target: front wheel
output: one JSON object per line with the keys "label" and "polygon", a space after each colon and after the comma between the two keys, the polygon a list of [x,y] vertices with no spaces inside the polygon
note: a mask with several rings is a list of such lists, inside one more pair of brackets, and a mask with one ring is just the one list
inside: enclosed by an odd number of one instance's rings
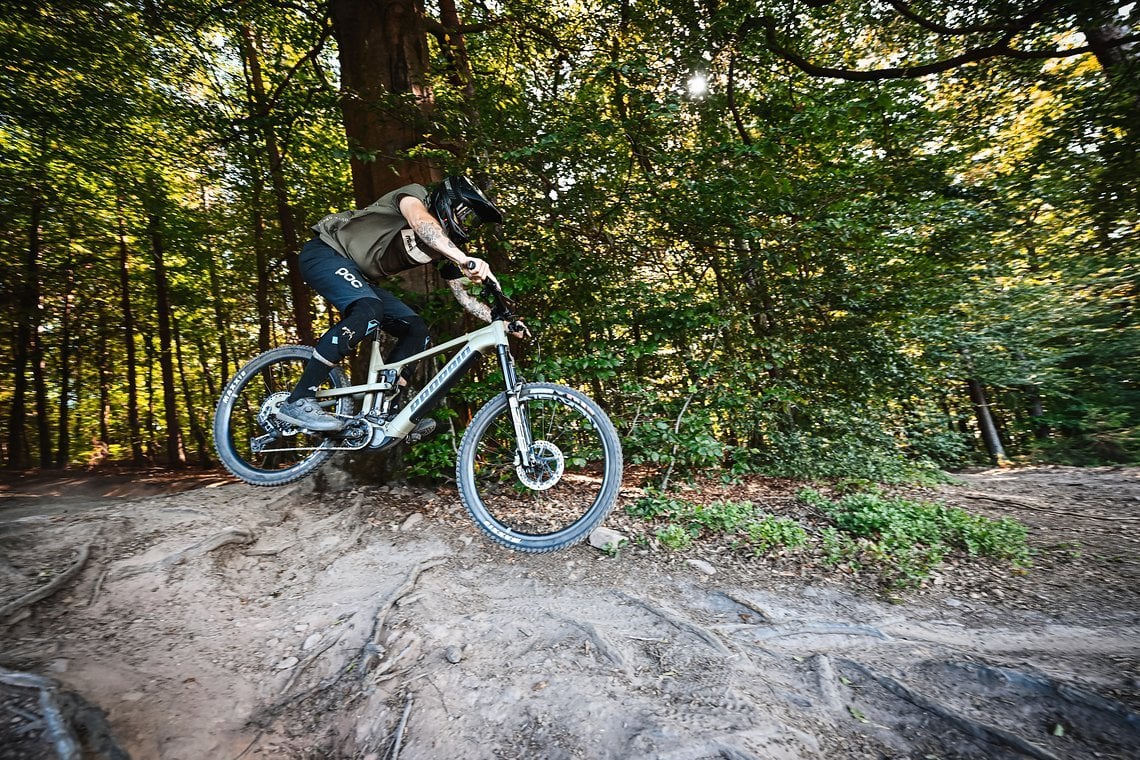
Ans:
{"label": "front wheel", "polygon": [[[312,354],[312,348],[300,346],[284,346],[263,353],[242,367],[226,386],[216,409],[213,428],[215,448],[223,465],[235,476],[248,483],[260,486],[276,486],[292,482],[306,476],[326,461],[341,442],[320,434],[297,430],[275,418],[275,408],[292,392]],[[326,403],[335,414],[347,416],[352,414],[352,398],[344,396]],[[348,378],[335,366],[323,388],[349,386]]]}
{"label": "front wheel", "polygon": [[[514,550],[536,553],[562,549],[582,541],[606,518],[616,501],[622,477],[622,451],[614,425],[596,403],[578,391],[556,384],[534,383],[522,385],[518,392],[519,428],[515,426],[508,394],[499,394],[476,413],[462,439],[457,464],[457,479],[460,497],[476,523],[494,540]],[[524,438],[527,456],[520,451],[519,434]]]}

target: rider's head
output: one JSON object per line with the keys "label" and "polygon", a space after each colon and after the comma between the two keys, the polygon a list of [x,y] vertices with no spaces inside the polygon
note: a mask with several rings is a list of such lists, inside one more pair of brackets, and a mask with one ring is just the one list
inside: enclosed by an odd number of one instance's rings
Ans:
{"label": "rider's head", "polygon": [[503,223],[503,214],[467,177],[457,176],[449,176],[436,186],[428,199],[428,210],[438,219],[446,235],[456,246],[463,247],[470,239],[468,229],[481,223]]}

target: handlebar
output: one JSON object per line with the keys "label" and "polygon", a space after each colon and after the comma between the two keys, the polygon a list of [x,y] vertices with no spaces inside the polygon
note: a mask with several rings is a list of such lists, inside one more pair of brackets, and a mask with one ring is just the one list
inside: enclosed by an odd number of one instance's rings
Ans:
{"label": "handlebar", "polygon": [[[493,277],[485,278],[482,284],[485,294],[489,294],[490,298],[492,321],[508,321],[508,332],[521,332],[525,330],[525,326],[512,311],[513,302],[503,294],[498,282]],[[467,270],[472,271],[477,268],[475,262],[470,260],[464,265]]]}

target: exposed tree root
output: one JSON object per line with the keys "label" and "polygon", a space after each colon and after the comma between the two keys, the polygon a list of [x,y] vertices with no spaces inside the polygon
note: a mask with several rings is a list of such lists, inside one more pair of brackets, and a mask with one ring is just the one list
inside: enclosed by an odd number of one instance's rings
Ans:
{"label": "exposed tree root", "polygon": [[768,613],[753,603],[735,594],[724,591],[718,591],[717,593],[737,605],[747,610],[752,614],[757,615],[762,623],[775,623]]}
{"label": "exposed tree root", "polygon": [[113,575],[118,579],[127,578],[148,572],[159,570],[166,570],[181,564],[187,560],[204,555],[228,544],[247,544],[255,540],[254,532],[250,529],[234,527],[228,527],[220,532],[176,553],[169,555],[161,560],[147,565],[124,567]]}
{"label": "exposed tree root", "polygon": [[633,604],[641,607],[652,614],[660,618],[679,630],[690,633],[726,657],[731,657],[735,654],[713,633],[702,627],[683,619],[677,614],[664,608],[658,607],[646,601],[618,590],[617,595]]}
{"label": "exposed tree root", "polygon": [[810,658],[816,672],[818,690],[825,707],[834,714],[840,714],[843,710],[843,701],[836,685],[837,679],[829,657],[824,654],[817,654]]}
{"label": "exposed tree root", "polygon": [[855,661],[843,659],[842,663],[878,683],[893,695],[945,720],[969,735],[987,742],[1006,746],[1024,755],[1042,760],[1061,760],[1057,755],[1013,733],[997,727],[985,724],[963,715],[944,705],[911,689],[899,681],[884,674],[878,673]]}
{"label": "exposed tree root", "polygon": [[340,641],[348,627],[347,625],[342,625],[337,636],[331,639],[328,643],[311,653],[307,657],[294,667],[290,677],[280,691],[280,694],[284,695],[288,693],[302,673],[329,649]]}
{"label": "exposed tree root", "polygon": [[558,615],[557,618],[578,629],[586,635],[587,639],[602,656],[614,666],[627,674],[631,672],[628,664],[619,650],[614,647],[596,628],[593,624],[587,621],[570,618]]}
{"label": "exposed tree root", "polygon": [[411,571],[405,581],[390,594],[386,598],[377,609],[373,622],[372,630],[363,652],[360,663],[360,670],[363,674],[368,672],[378,664],[380,652],[380,641],[387,617],[391,610],[399,600],[411,592],[415,587],[421,574],[430,569],[446,563],[447,558],[438,558],[420,563]]}
{"label": "exposed tree root", "polygon": [[403,737],[412,706],[413,702],[413,697],[410,693],[407,698],[403,712],[395,733],[392,752],[390,756],[391,760],[398,760],[402,745]]}
{"label": "exposed tree root", "polygon": [[90,545],[84,545],[79,550],[79,554],[75,561],[68,569],[48,583],[38,589],[19,598],[0,608],[0,619],[5,619],[21,609],[49,597],[76,577],[83,569],[90,555]]}
{"label": "exposed tree root", "polygon": [[1110,715],[1134,731],[1140,730],[1140,716],[1133,712],[1124,704],[1078,687],[1035,673],[979,663],[945,663],[953,668],[963,670],[976,679],[979,674],[1014,685],[1026,691],[1039,695],[1052,701],[1059,700],[1098,713]]}

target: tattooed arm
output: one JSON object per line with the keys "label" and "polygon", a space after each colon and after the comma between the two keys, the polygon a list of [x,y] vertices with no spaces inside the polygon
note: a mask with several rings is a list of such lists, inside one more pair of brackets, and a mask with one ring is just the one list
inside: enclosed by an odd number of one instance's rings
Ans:
{"label": "tattooed arm", "polygon": [[[424,203],[414,196],[403,196],[399,202],[400,210],[419,240],[458,265],[466,276],[477,283],[486,278],[494,279],[489,264],[481,259],[468,256],[448,239],[439,223],[428,211]],[[468,261],[476,264],[474,269],[467,269]]]}
{"label": "tattooed arm", "polygon": [[490,323],[492,319],[491,311],[489,306],[472,296],[465,288],[461,279],[449,280],[448,284],[459,304],[468,312],[477,318],[484,322]]}

